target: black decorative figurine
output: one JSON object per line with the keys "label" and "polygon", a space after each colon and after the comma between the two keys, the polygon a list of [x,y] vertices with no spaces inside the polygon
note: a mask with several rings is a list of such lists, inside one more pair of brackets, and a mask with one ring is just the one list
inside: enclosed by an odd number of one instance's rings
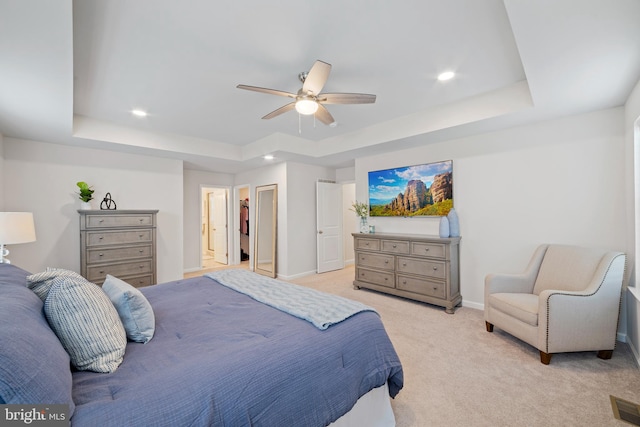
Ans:
{"label": "black decorative figurine", "polygon": [[111,197],[110,193],[108,191],[105,196],[100,205],[100,209],[103,210],[116,210],[117,208],[116,203]]}

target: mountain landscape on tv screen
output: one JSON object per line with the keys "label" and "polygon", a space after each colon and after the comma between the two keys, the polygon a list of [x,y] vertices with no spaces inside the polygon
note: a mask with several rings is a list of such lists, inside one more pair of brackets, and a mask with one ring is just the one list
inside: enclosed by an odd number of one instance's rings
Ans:
{"label": "mountain landscape on tv screen", "polygon": [[[453,206],[453,175],[450,161],[369,173],[370,203],[370,216],[439,216],[446,215]],[[401,189],[403,190],[392,196],[391,191]],[[425,175],[424,179],[419,177],[421,173]],[[434,170],[441,172],[433,174]],[[397,186],[403,184],[404,188]]]}

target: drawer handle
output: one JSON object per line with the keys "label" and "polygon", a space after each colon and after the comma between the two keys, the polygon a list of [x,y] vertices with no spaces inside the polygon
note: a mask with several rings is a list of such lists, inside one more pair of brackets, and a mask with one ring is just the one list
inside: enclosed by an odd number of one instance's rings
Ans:
{"label": "drawer handle", "polygon": [[433,268],[434,271],[437,271],[438,268],[435,266]]}
{"label": "drawer handle", "polygon": [[402,282],[405,286],[407,282],[405,281]]}
{"label": "drawer handle", "polygon": [[365,242],[365,245],[368,246],[369,246],[369,242]]}
{"label": "drawer handle", "polygon": [[100,219],[99,222],[100,223],[104,222],[104,219]]}
{"label": "drawer handle", "polygon": [[102,257],[103,255],[103,253],[99,253],[99,256]]}
{"label": "drawer handle", "polygon": [[139,268],[142,269],[144,268],[144,265],[140,265]]}
{"label": "drawer handle", "polygon": [[102,270],[99,271],[100,274],[104,274],[104,271]]}
{"label": "drawer handle", "polygon": [[143,236],[143,234],[139,234],[139,237],[142,238]]}
{"label": "drawer handle", "polygon": [[389,279],[385,277],[384,280],[387,281]]}
{"label": "drawer handle", "polygon": [[404,264],[402,265],[406,267],[408,265],[406,263],[402,263]]}
{"label": "drawer handle", "polygon": [[397,248],[397,245],[395,244],[394,243],[393,248]]}
{"label": "drawer handle", "polygon": [[428,253],[429,249],[430,248],[425,248],[425,252],[426,250]]}
{"label": "drawer handle", "polygon": [[143,253],[144,252],[141,248],[141,250],[139,250],[139,253]]}
{"label": "drawer handle", "polygon": [[145,219],[141,218],[139,220],[140,222],[144,222],[142,221]]}
{"label": "drawer handle", "polygon": [[99,240],[102,240],[103,238],[103,236],[101,236],[100,235]]}
{"label": "drawer handle", "polygon": [[390,262],[387,260],[385,260],[385,264],[388,264]]}

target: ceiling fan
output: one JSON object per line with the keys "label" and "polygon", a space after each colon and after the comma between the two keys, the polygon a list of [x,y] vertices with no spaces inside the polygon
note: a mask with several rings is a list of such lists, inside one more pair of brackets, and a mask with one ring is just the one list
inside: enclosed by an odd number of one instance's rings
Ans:
{"label": "ceiling fan", "polygon": [[335,120],[323,104],[363,104],[374,103],[377,95],[354,93],[321,93],[331,70],[331,64],[317,60],[309,71],[299,73],[298,77],[303,84],[301,89],[296,94],[278,90],[239,84],[237,88],[275,95],[288,97],[294,99],[294,101],[279,108],[262,117],[262,119],[270,119],[277,116],[294,109],[299,113],[303,115],[313,115],[324,124],[328,125],[335,122]]}

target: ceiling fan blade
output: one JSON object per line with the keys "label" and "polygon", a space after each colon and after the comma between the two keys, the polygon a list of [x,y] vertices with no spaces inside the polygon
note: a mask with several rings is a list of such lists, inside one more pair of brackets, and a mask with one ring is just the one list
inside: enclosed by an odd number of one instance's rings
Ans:
{"label": "ceiling fan blade", "polygon": [[296,96],[295,94],[283,91],[265,88],[245,85],[239,84],[241,85],[237,85],[237,88],[247,90],[264,93],[275,95],[288,97],[295,98]]}
{"label": "ceiling fan blade", "polygon": [[315,118],[319,120],[326,125],[328,125],[334,122],[335,121],[331,114],[329,112],[324,106],[319,104],[318,107],[319,107],[315,114]]}
{"label": "ceiling fan blade", "polygon": [[324,93],[318,96],[318,102],[325,104],[364,104],[375,103],[376,95],[355,93]]}
{"label": "ceiling fan blade", "polygon": [[331,70],[331,64],[318,60],[317,60],[312,67],[305,78],[302,90],[307,93],[310,92],[315,95],[319,94],[326,82],[328,78],[329,74]]}
{"label": "ceiling fan blade", "polygon": [[263,117],[261,118],[264,119],[270,119],[274,117],[278,116],[295,108],[295,102],[294,102],[287,104],[271,112]]}

